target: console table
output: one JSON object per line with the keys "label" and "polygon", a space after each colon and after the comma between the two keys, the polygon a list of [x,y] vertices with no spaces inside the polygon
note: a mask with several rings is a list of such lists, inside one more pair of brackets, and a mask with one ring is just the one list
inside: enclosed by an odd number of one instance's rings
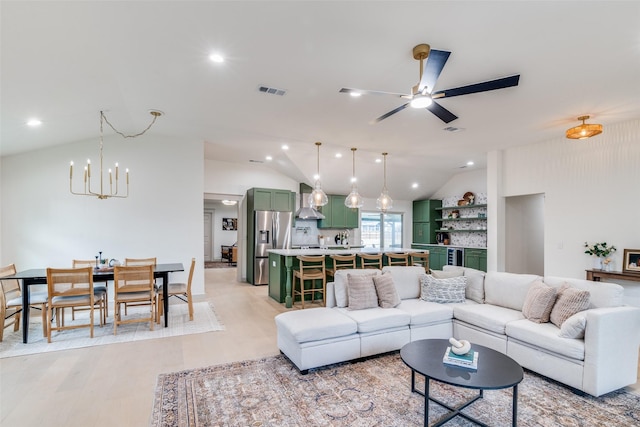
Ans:
{"label": "console table", "polygon": [[601,279],[616,279],[620,280],[640,282],[640,273],[631,273],[619,271],[606,271],[594,269],[586,270],[586,279],[594,281],[601,281]]}

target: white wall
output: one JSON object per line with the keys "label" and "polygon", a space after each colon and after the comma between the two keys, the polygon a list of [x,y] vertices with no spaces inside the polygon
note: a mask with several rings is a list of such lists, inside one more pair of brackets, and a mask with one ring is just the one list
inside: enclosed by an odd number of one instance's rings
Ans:
{"label": "white wall", "polygon": [[[117,136],[104,138],[104,158],[105,170],[117,160],[122,170],[130,168],[130,196],[125,199],[112,199],[100,200],[95,197],[77,196],[69,194],[69,161],[74,159],[75,189],[81,190],[82,168],[88,158],[92,158],[92,176],[98,177],[98,139],[94,139],[2,158],[1,255],[2,264],[16,263],[18,269],[71,266],[72,259],[91,259],[101,250],[105,257],[118,259],[156,256],[159,263],[180,262],[188,269],[193,256],[197,262],[192,291],[197,295],[204,292],[203,249],[202,245],[203,227],[203,142],[145,136],[125,140]],[[188,272],[171,274],[171,280],[186,281]]]}
{"label": "white wall", "polygon": [[505,270],[514,273],[536,274],[542,276],[544,275],[544,195],[539,194],[535,195],[513,196],[505,198]]}
{"label": "white wall", "polygon": [[459,173],[450,178],[430,199],[442,199],[456,195],[462,195],[469,191],[475,194],[483,193],[487,193],[487,169],[473,169]]}
{"label": "white wall", "polygon": [[[568,140],[563,137],[530,145],[508,149],[502,152],[501,197],[545,193],[544,235],[545,247],[545,275],[585,278],[585,269],[592,268],[592,259],[584,253],[583,243],[606,242],[619,248],[613,257],[615,270],[621,270],[623,248],[640,248],[640,231],[638,227],[640,215],[640,200],[638,193],[640,178],[640,119],[606,126],[602,135],[585,140]],[[640,285],[621,282],[625,287],[629,302],[640,306]]]}
{"label": "white wall", "polygon": [[299,183],[292,179],[275,171],[268,167],[258,164],[249,163],[245,164],[234,163],[205,159],[204,191],[207,193],[228,194],[233,195],[245,196],[247,190],[254,187],[280,189],[298,192],[299,188]]}

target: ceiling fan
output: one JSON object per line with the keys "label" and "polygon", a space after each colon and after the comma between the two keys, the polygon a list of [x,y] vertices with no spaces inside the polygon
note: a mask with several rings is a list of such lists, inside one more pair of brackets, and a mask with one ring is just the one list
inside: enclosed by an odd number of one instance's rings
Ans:
{"label": "ceiling fan", "polygon": [[[409,100],[404,104],[384,114],[372,122],[377,123],[403,110],[409,106],[416,108],[426,108],[444,122],[448,123],[458,118],[457,116],[439,104],[434,100],[445,98],[505,88],[518,85],[520,74],[445,90],[434,91],[436,83],[451,53],[447,51],[431,50],[429,44],[419,44],[413,48],[413,58],[420,61],[420,80],[418,84],[412,87],[410,94],[365,90],[349,88],[341,88],[340,93],[348,93],[356,96],[364,94],[383,95],[389,95]],[[425,67],[423,62],[427,60]]]}

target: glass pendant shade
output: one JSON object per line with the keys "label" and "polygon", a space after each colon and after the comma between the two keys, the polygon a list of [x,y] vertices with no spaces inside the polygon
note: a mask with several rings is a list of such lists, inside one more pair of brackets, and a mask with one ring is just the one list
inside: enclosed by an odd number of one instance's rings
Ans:
{"label": "glass pendant shade", "polygon": [[376,207],[383,212],[387,212],[388,210],[392,209],[393,205],[393,199],[389,196],[388,191],[386,187],[386,157],[388,153],[382,153],[384,161],[383,166],[383,173],[384,171],[383,180],[383,189],[380,195],[376,201]]}
{"label": "glass pendant shade", "polygon": [[357,188],[355,170],[355,154],[356,148],[351,148],[352,154],[353,169],[352,170],[352,188],[350,193],[345,199],[345,206],[354,209],[363,207],[364,202],[362,198],[359,194]]}
{"label": "glass pendant shade", "polygon": [[316,142],[315,144],[317,147],[317,178],[314,185],[314,188],[308,200],[309,203],[312,208],[323,206],[328,203],[328,198],[326,194],[322,189],[320,178],[319,153],[321,142]]}

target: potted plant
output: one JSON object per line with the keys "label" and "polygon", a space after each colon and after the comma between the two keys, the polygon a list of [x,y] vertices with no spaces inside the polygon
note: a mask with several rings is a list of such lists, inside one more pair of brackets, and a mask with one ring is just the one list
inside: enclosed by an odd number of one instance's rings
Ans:
{"label": "potted plant", "polygon": [[611,260],[609,256],[611,254],[617,250],[615,246],[611,245],[610,247],[606,242],[600,243],[590,244],[585,242],[584,246],[586,249],[584,253],[596,257],[595,261],[594,268],[602,270],[603,268],[603,261],[605,266],[610,266]]}

